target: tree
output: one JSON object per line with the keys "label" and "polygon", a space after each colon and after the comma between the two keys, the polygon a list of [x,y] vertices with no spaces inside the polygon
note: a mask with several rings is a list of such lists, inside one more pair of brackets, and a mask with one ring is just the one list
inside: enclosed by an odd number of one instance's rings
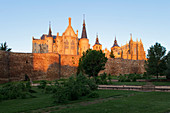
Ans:
{"label": "tree", "polygon": [[6,42],[3,44],[2,42],[1,45],[0,50],[7,51],[8,51],[8,52],[12,50],[10,47],[9,49]]}
{"label": "tree", "polygon": [[114,53],[113,55],[113,50],[111,50],[110,56],[111,58],[115,58]]}
{"label": "tree", "polygon": [[167,55],[167,61],[166,59],[167,64],[166,77],[168,79],[170,79],[170,50]]}
{"label": "tree", "polygon": [[99,51],[88,49],[90,50],[87,50],[85,54],[84,52],[82,57],[81,57],[79,61],[78,72],[82,72],[86,73],[90,78],[91,76],[94,77],[98,76],[98,72],[99,74],[100,70],[104,70],[105,64],[107,61],[107,57],[105,57],[105,55],[101,50]]}
{"label": "tree", "polygon": [[155,45],[150,47],[150,49],[148,49],[148,56],[147,54],[148,60],[146,62],[146,70],[149,75],[153,75],[157,76],[157,80],[158,79],[158,75],[160,75],[164,74],[164,73],[166,69],[166,63],[165,58],[166,48],[162,46],[160,45],[162,44],[156,43]]}

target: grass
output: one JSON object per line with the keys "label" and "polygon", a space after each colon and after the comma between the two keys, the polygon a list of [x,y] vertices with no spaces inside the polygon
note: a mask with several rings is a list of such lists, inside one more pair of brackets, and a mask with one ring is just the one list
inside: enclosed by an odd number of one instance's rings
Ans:
{"label": "grass", "polygon": [[[35,95],[36,97],[37,98],[20,99],[7,100],[0,102],[0,113],[9,113],[24,112],[28,112],[32,110],[41,109],[43,110],[48,107],[57,106],[52,102],[54,101],[51,94],[45,94],[39,89],[35,87],[33,87],[33,89],[38,92],[32,95]],[[123,91],[113,91],[107,90],[105,91],[101,90],[96,91],[99,93],[100,97],[96,99],[104,98],[106,98],[116,95],[121,95],[134,93],[130,91],[129,92]],[[95,100],[95,98],[90,98],[85,97],[81,98],[82,99],[76,101],[72,101],[66,104],[72,104],[84,101],[91,101]]]}
{"label": "grass", "polygon": [[18,99],[8,100],[0,102],[0,112],[3,113],[10,113],[21,112],[29,110],[38,109],[44,107],[54,106],[51,96],[52,95],[46,94],[44,94],[41,92],[42,91],[36,88],[32,88],[36,91],[38,92],[32,95],[35,95],[37,98],[20,99]]}
{"label": "grass", "polygon": [[19,99],[8,100],[0,102],[0,112],[3,113],[7,113],[28,112],[44,112],[63,113],[97,113],[133,113],[159,113],[170,112],[170,106],[169,108],[170,102],[170,93],[168,92],[144,92],[116,90],[99,90],[95,91],[100,95],[98,98],[88,98],[86,97],[80,98],[80,100],[68,102],[66,105],[60,104],[56,105],[53,103],[53,99],[51,94],[45,94],[39,89],[35,87],[32,88],[38,92],[34,94],[37,98]]}
{"label": "grass", "polygon": [[170,112],[170,106],[169,108],[170,102],[170,93],[166,92],[138,92],[133,96],[129,96],[106,101],[99,103],[94,104],[90,104],[86,106],[78,105],[70,108],[53,111],[52,113],[80,113],[81,110],[81,113],[163,113]]}

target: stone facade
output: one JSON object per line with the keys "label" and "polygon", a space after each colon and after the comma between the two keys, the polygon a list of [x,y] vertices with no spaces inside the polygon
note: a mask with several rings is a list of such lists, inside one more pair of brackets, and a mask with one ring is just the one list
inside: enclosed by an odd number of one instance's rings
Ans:
{"label": "stone facade", "polygon": [[114,43],[111,49],[111,52],[112,50],[115,57],[116,58],[128,59],[135,60],[146,60],[146,57],[142,41],[141,42],[141,38],[139,42],[138,43],[138,39],[137,41],[133,41],[132,38],[132,34],[131,34],[129,43],[126,44],[120,47],[117,43],[116,37]]}
{"label": "stone facade", "polygon": [[[53,80],[64,77],[68,77],[74,74],[75,75],[77,71],[77,68],[80,56],[76,55],[60,55],[56,53],[16,53],[10,52],[0,51],[0,69],[1,67],[0,74],[0,83],[4,83],[10,81],[20,81],[25,79],[25,75],[29,76],[31,80]],[[100,73],[105,72],[115,75],[133,73],[141,73],[145,72],[144,65],[144,60],[138,60],[116,59],[111,59],[109,58],[105,66],[106,69],[100,72]]]}
{"label": "stone facade", "polygon": [[69,24],[65,31],[60,37],[58,32],[57,35],[52,35],[51,25],[50,24],[49,31],[48,35],[44,34],[39,38],[41,39],[35,39],[33,36],[32,41],[32,53],[56,53],[64,55],[82,55],[82,53],[90,48],[90,46],[89,41],[87,37],[85,23],[85,19],[83,22],[83,27],[82,34],[81,38],[78,38],[78,29],[76,33],[75,33],[71,25],[71,18],[69,18]]}
{"label": "stone facade", "polygon": [[[78,38],[78,29],[76,33],[75,33],[71,25],[71,19],[69,16],[69,24],[64,33],[63,33],[60,37],[58,32],[57,35],[52,35],[51,25],[51,23],[49,27],[49,31],[48,35],[44,34],[38,39],[32,38],[32,53],[57,53],[63,55],[78,55],[82,56],[84,51],[85,53],[86,51],[86,50],[90,49],[89,39],[87,37],[85,20],[83,20],[83,25],[81,37],[82,38]],[[112,50],[115,57],[115,58],[119,58],[135,60],[146,60],[146,57],[142,41],[141,42],[141,38],[139,42],[138,43],[138,39],[136,42],[132,40],[132,33],[131,36],[129,43],[127,43],[124,45],[120,47],[117,42],[116,37],[113,45],[111,48],[111,52]],[[104,50],[102,50],[102,46],[103,45],[99,43],[99,39],[97,34],[96,39],[96,41],[92,48],[94,50],[101,50],[106,54],[104,55],[108,58],[110,58],[110,52],[107,48]]]}

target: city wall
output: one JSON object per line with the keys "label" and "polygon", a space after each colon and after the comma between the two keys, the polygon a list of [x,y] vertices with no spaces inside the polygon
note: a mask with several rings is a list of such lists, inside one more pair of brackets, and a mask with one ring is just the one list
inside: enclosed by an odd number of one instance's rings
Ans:
{"label": "city wall", "polygon": [[[72,55],[61,55],[54,53],[18,53],[10,52],[0,51],[0,83],[4,83],[10,81],[20,81],[25,79],[25,75],[28,75],[31,80],[54,80],[59,78],[68,77],[74,74],[76,74],[78,64],[80,56]],[[144,61],[138,60],[115,59],[114,59],[108,59],[108,60],[105,66],[107,68],[99,73],[107,72],[105,73],[109,73],[112,75],[126,74],[131,73],[141,73],[145,72],[144,65]]]}

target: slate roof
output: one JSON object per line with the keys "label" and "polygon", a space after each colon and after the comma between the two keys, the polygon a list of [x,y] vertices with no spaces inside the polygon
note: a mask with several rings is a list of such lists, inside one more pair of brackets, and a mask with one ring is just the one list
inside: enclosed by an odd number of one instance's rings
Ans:
{"label": "slate roof", "polygon": [[87,38],[87,36],[85,24],[85,20],[84,19],[82,32],[81,38]]}

